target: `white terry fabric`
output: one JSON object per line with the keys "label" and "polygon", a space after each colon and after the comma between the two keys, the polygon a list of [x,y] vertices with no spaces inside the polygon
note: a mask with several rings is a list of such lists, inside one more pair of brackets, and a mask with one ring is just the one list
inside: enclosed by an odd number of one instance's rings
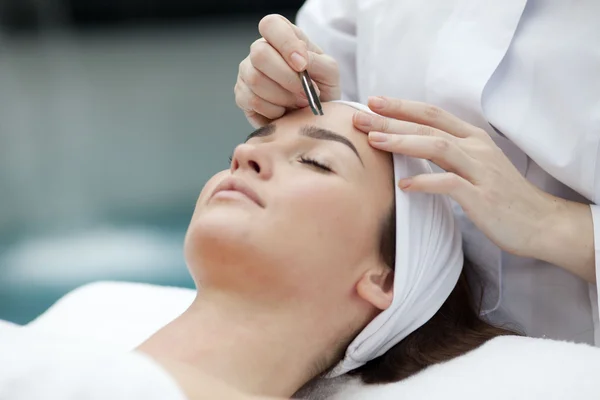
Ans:
{"label": "white terry fabric", "polygon": [[[491,400],[518,399],[597,399],[600,391],[600,380],[596,378],[600,369],[600,350],[589,346],[547,340],[517,337],[498,337],[471,352],[445,363],[433,366],[406,380],[385,385],[363,385],[358,378],[343,377],[319,380],[300,392],[300,398],[314,400],[368,400],[372,399],[391,400],[414,398],[460,400],[475,400],[484,397]],[[53,332],[57,335],[69,334],[82,340],[97,336],[97,332],[119,331],[124,342],[110,344],[126,351],[138,345],[168,320],[174,319],[191,304],[195,295],[195,290],[117,282],[99,282],[83,286],[68,294],[33,322],[21,329],[26,330]],[[115,378],[111,383],[115,387],[124,380]],[[149,376],[164,380],[150,369]],[[0,345],[8,343],[0,332]],[[176,396],[165,396],[161,398],[180,399]],[[66,316],[73,320],[66,326]],[[133,365],[126,361],[123,368]],[[28,398],[41,398],[50,396],[34,396]],[[70,367],[75,368],[79,364],[73,363]]]}
{"label": "white terry fabric", "polygon": [[484,398],[488,400],[523,399],[557,400],[570,399],[597,399],[600,392],[600,380],[597,373],[600,367],[600,349],[588,345],[523,337],[498,337],[488,342],[476,350],[442,364],[435,365],[412,377],[396,383],[381,385],[365,385],[356,380],[347,383],[328,400],[361,400],[374,399],[383,400],[416,399],[474,400]]}
{"label": "white terry fabric", "polygon": [[101,343],[96,343],[85,339],[75,340],[42,333],[29,329],[0,321],[0,399],[21,400],[31,399],[92,400],[108,399],[123,400],[135,399],[154,400],[170,399],[175,400],[185,400],[185,396],[171,377],[157,364],[147,356],[133,352],[119,352]]}
{"label": "white terry fabric", "polygon": [[[382,312],[351,342],[342,361],[327,375],[334,378],[352,370],[381,355],[429,320],[441,307],[457,283],[463,264],[462,240],[459,228],[455,221],[449,200],[445,196],[420,193],[405,193],[395,185],[396,216],[396,239],[394,285],[394,294],[391,306]],[[422,174],[432,173],[430,165],[424,160],[393,154],[393,160],[395,181]],[[374,113],[363,104],[344,101],[338,102],[369,113]]]}
{"label": "white terry fabric", "polygon": [[197,291],[191,289],[135,283],[115,282],[98,282],[85,285],[66,294],[46,311],[28,324],[27,328],[67,338],[92,340],[107,344],[116,349],[128,352],[184,312],[194,300]]}

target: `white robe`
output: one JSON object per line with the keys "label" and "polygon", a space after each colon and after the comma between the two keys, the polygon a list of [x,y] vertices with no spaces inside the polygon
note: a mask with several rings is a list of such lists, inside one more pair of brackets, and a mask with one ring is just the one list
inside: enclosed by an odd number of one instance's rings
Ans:
{"label": "white robe", "polygon": [[47,334],[34,330],[0,321],[0,400],[35,400],[39,399],[60,400],[132,400],[136,399],[153,400],[185,400],[186,398],[175,382],[163,369],[150,358],[139,353],[119,351],[100,342],[95,343],[85,338],[76,339]]}

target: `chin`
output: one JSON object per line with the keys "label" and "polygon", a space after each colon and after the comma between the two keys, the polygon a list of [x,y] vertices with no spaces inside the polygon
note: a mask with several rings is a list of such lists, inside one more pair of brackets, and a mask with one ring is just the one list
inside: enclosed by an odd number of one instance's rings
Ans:
{"label": "chin", "polygon": [[185,259],[191,272],[200,266],[213,265],[223,265],[236,263],[242,257],[256,256],[256,250],[262,248],[255,242],[258,233],[251,228],[257,224],[251,222],[248,214],[241,210],[237,210],[233,207],[224,207],[218,210],[211,210],[194,217],[189,226],[186,236],[184,246]]}
{"label": "chin", "polygon": [[[254,296],[262,296],[288,297],[291,289],[282,289],[286,287],[294,288],[298,283],[298,279],[293,277],[293,268],[283,268],[282,259],[289,262],[289,251],[283,246],[272,246],[273,237],[269,234],[270,230],[265,223],[251,222],[243,218],[243,213],[229,212],[226,219],[222,212],[216,213],[211,212],[194,219],[188,228],[184,248],[186,263],[197,287],[208,288],[218,288]],[[270,293],[265,292],[266,287],[281,288]],[[289,285],[284,283],[289,280]]]}

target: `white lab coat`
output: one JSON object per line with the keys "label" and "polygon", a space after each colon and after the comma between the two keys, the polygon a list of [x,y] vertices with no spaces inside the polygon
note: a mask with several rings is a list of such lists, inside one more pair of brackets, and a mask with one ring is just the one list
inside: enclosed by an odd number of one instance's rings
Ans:
{"label": "white lab coat", "polygon": [[133,400],[137,399],[150,400],[185,400],[184,394],[166,372],[150,358],[134,352],[117,351],[113,348],[86,340],[65,339],[58,336],[46,334],[0,321],[0,399],[15,400],[49,399],[72,400]]}
{"label": "white lab coat", "polygon": [[[487,131],[525,177],[543,190],[557,196],[586,203],[598,203],[600,199],[600,94],[600,2],[596,0],[565,1],[554,0],[308,0],[298,14],[297,23],[315,43],[339,62],[344,99],[365,102],[369,95],[384,95],[421,101],[436,105]],[[480,266],[488,287],[483,309],[493,322],[514,321],[527,335],[600,344],[596,287],[557,267],[535,260],[516,257],[500,251],[468,221],[457,206],[457,212],[463,231],[467,256]],[[596,272],[600,263],[600,208],[592,204],[595,234]]]}

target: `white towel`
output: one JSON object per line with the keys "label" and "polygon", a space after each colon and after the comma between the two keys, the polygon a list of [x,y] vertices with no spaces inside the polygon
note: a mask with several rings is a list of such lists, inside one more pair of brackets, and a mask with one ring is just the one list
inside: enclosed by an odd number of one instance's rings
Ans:
{"label": "white towel", "polygon": [[0,321],[0,399],[7,400],[53,399],[60,400],[101,400],[105,399],[118,400],[185,400],[185,396],[173,378],[164,371],[163,367],[146,355],[136,352],[115,351],[112,347],[83,338],[79,340],[41,333],[35,330]]}
{"label": "white towel", "polygon": [[[344,358],[329,372],[328,377],[340,376],[382,355],[394,346],[426,323],[442,306],[455,287],[463,267],[464,259],[463,255],[461,233],[453,214],[451,204],[446,196],[423,193],[406,193],[395,184],[395,202],[396,232],[393,298],[391,305],[380,313],[355,337],[346,350]],[[394,181],[409,177],[433,173],[432,168],[426,160],[393,154]],[[368,107],[360,103],[341,101],[341,103],[367,113],[373,113]]]}
{"label": "white towel", "polygon": [[81,338],[106,343],[117,349],[127,351],[136,347],[161,328],[185,311],[195,298],[195,290],[173,287],[121,282],[97,282],[80,287],[65,295],[41,315],[27,325],[28,328],[50,334],[55,334],[76,339]]}
{"label": "white towel", "polygon": [[[416,376],[400,382],[384,385],[363,385],[358,380],[343,376],[335,379],[325,379],[314,383],[300,393],[309,400],[351,400],[454,399],[458,400],[531,399],[600,399],[600,349],[585,345],[539,339],[515,337],[501,337],[493,340],[468,354],[443,364],[431,367]],[[26,327],[31,329],[83,339],[108,342],[117,349],[132,349],[160,328],[183,312],[193,301],[195,294],[194,290],[132,283],[102,282],[84,286],[68,294]]]}
{"label": "white towel", "polygon": [[473,399],[500,400],[514,399],[533,400],[553,400],[600,399],[600,349],[588,345],[522,337],[498,337],[472,352],[443,364],[433,366],[411,378],[393,384],[365,386],[355,381],[350,382],[330,400],[361,400],[374,399],[381,400],[426,399],[469,400]]}

